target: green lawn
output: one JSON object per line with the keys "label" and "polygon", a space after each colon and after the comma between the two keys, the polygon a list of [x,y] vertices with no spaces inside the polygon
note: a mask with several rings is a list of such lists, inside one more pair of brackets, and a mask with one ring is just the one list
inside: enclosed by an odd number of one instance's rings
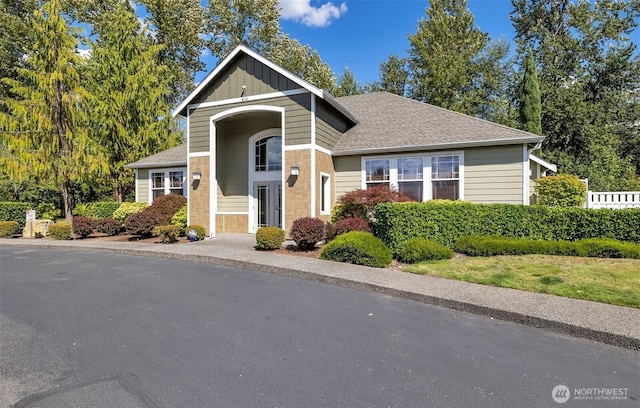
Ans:
{"label": "green lawn", "polygon": [[404,267],[404,271],[413,273],[447,278],[495,286],[504,287],[625,306],[640,308],[640,260],[588,258],[536,255],[519,256],[472,257],[441,261],[424,262]]}

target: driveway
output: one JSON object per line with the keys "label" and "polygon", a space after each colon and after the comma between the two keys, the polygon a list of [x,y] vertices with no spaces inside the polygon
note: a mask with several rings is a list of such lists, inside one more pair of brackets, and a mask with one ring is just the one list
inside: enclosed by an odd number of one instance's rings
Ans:
{"label": "driveway", "polygon": [[626,389],[625,400],[574,400],[565,406],[638,406],[640,360],[635,352],[532,328],[409,301],[310,281],[200,263],[102,253],[0,247],[0,310],[2,318],[0,366],[0,406],[24,399],[18,406],[31,407],[107,406],[180,407],[558,407],[551,394],[555,386],[565,384],[572,394],[583,389]]}

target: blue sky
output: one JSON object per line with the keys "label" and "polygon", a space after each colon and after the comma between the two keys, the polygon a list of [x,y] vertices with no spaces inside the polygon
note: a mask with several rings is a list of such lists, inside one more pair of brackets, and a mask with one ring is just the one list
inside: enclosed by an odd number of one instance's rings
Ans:
{"label": "blue sky", "polygon": [[[312,0],[280,0],[281,11],[281,26],[288,35],[299,40],[303,44],[308,44],[319,52],[322,59],[330,65],[336,75],[342,73],[347,65],[361,84],[379,79],[379,65],[394,53],[404,56],[409,46],[407,35],[416,32],[418,21],[426,16],[427,0],[346,0],[340,1]],[[474,15],[476,25],[483,31],[489,33],[492,39],[504,38],[512,42],[514,34],[509,17],[512,7],[510,0],[468,0],[468,6]],[[208,71],[215,67],[216,61],[210,57],[205,60]],[[207,73],[201,73],[195,80],[200,81]]]}

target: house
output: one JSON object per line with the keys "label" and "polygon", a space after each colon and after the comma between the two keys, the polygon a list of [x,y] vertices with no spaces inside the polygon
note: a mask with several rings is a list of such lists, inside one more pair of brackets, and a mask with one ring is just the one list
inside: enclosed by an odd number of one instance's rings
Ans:
{"label": "house", "polygon": [[382,184],[392,187],[419,201],[434,199],[462,199],[479,203],[529,204],[532,175],[537,176],[547,170],[554,170],[553,165],[532,155],[531,151],[539,147],[543,137],[384,92],[335,98],[241,44],[223,60],[173,112],[186,119],[187,137],[183,145],[133,163],[127,166],[136,169],[136,199],[150,202],[159,195],[179,191],[188,196],[188,223],[203,225],[211,237],[220,232],[254,233],[261,226],[279,226],[288,230],[295,219],[308,216],[329,220],[332,207],[339,196],[352,190]]}

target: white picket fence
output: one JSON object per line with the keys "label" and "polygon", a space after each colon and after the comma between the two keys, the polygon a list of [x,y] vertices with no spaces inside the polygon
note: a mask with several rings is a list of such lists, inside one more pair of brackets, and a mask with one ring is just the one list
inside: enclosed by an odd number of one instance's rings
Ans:
{"label": "white picket fence", "polygon": [[586,208],[591,208],[595,209],[606,208],[618,209],[627,208],[640,208],[640,191],[632,192],[598,192],[588,191],[587,193]]}

